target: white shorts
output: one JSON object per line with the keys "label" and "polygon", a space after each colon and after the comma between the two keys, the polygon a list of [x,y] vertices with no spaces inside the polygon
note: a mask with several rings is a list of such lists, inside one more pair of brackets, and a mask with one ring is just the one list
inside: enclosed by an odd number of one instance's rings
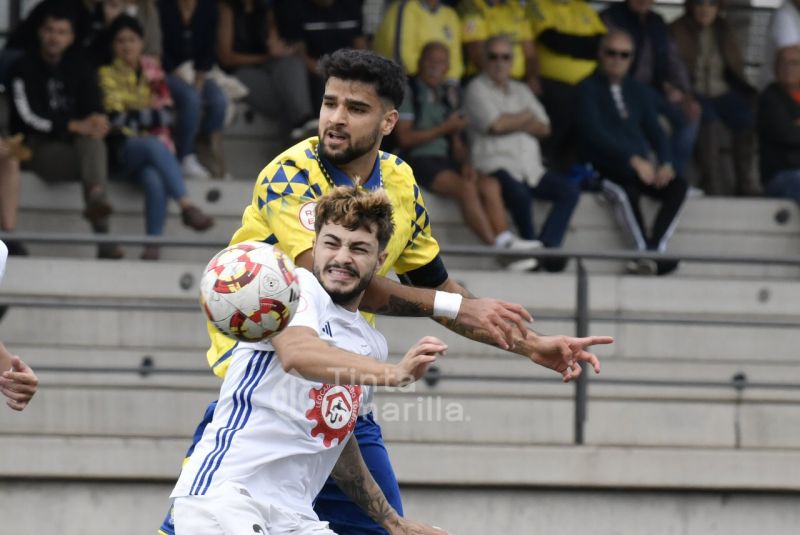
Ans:
{"label": "white shorts", "polygon": [[224,483],[215,493],[206,495],[179,497],[174,500],[173,515],[176,535],[244,535],[248,534],[279,535],[336,535],[328,526],[327,522],[306,518],[289,511],[267,504],[261,504],[251,497],[244,486],[233,483]]}

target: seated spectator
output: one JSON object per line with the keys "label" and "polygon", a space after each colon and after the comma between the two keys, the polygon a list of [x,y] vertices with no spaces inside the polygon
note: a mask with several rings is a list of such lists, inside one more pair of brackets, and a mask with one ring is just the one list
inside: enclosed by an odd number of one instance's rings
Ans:
{"label": "seated spectator", "polygon": [[[467,124],[456,99],[448,98],[448,93],[456,93],[455,88],[445,82],[449,66],[449,50],[444,43],[432,42],[424,46],[417,71],[418,75],[409,79],[409,87],[400,110],[400,118],[395,128],[397,143],[403,150],[403,155],[410,165],[420,186],[443,196],[455,199],[459,204],[464,220],[474,233],[486,244],[517,250],[541,248],[541,242],[521,240],[510,232],[500,187],[496,178],[480,175],[473,166],[462,134]],[[531,263],[529,258],[520,263],[514,263],[512,267]]]}
{"label": "seated spectator", "polygon": [[765,52],[761,68],[759,87],[763,89],[774,80],[775,64],[777,51],[783,48],[800,45],[800,0],[782,0],[781,5],[772,14],[768,25],[764,47]]}
{"label": "seated spectator", "polygon": [[[167,215],[167,202],[170,197],[180,206],[183,224],[202,232],[213,226],[213,220],[193,204],[187,192],[179,163],[175,155],[169,128],[172,114],[172,102],[158,58],[142,55],[144,30],[137,20],[127,15],[118,15],[109,29],[112,51],[112,63],[100,68],[99,77],[105,107],[113,129],[108,137],[113,159],[118,161],[124,175],[140,183],[145,192],[145,214],[147,235],[162,235]],[[141,259],[157,260],[161,253],[157,246],[147,245]]]}
{"label": "seated spectator", "polygon": [[[11,67],[25,51],[38,49],[38,31],[42,24],[44,17],[53,7],[62,8],[71,15],[73,23],[74,41],[78,47],[84,46],[89,35],[92,22],[92,10],[96,0],[42,0],[37,3],[26,17],[10,31],[4,50],[0,54],[0,84],[6,84],[9,80]],[[3,5],[9,5],[6,1]]]}
{"label": "seated spectator", "polygon": [[448,46],[450,54],[450,68],[446,78],[452,82],[459,82],[463,75],[463,64],[461,30],[461,21],[457,12],[451,7],[446,5],[440,0],[395,0],[388,8],[375,35],[373,45],[375,51],[384,56],[396,60],[410,77],[416,75],[420,55],[425,44],[434,41],[442,42]]}
{"label": "seated spectator", "polygon": [[95,4],[91,28],[87,43],[91,53],[96,59],[98,65],[108,64],[111,60],[111,49],[108,29],[113,21],[120,15],[125,14],[135,17],[144,29],[144,54],[155,57],[160,58],[162,53],[160,19],[155,0],[100,0]]}
{"label": "seated spectator", "polygon": [[303,63],[297,53],[296,47],[288,45],[277,32],[274,20],[274,13],[267,9],[266,3],[255,0],[223,0],[220,4],[220,22],[217,47],[220,65],[225,69],[232,72],[249,90],[246,100],[258,113],[277,119],[289,126],[286,133],[294,140],[315,133],[318,122],[312,109],[308,77]]}
{"label": "seated spectator", "polygon": [[[12,132],[25,134],[25,143],[32,149],[32,157],[27,166],[46,181],[77,180],[82,181],[85,206],[84,214],[95,232],[106,233],[109,229],[108,219],[112,209],[106,197],[108,172],[107,153],[104,139],[109,130],[108,118],[102,113],[102,105],[96,74],[89,64],[75,51],[70,49],[75,37],[70,10],[64,7],[54,5],[44,16],[38,32],[40,44],[33,50],[27,51],[12,69],[11,81],[12,97]],[[117,245],[101,244],[98,250],[98,258],[120,258],[123,253]]]}
{"label": "seated spectator", "polygon": [[[652,100],[653,92],[629,74],[634,50],[633,38],[622,30],[611,29],[601,42],[598,69],[578,86],[578,114],[581,119],[578,123],[582,153],[606,179],[603,184],[605,190],[615,201],[619,216],[639,251],[665,251],[667,242],[674,230],[688,190],[687,182],[677,175],[671,163],[669,144],[666,135],[658,121],[656,104]],[[666,274],[677,269],[677,262],[654,261],[642,259],[628,264],[629,272],[645,274]],[[647,233],[640,207],[640,198],[643,194],[662,201],[651,232]]]}
{"label": "seated spectator", "polygon": [[486,67],[485,45],[487,40],[495,36],[504,35],[511,38],[513,45],[513,62],[511,66],[511,78],[524,81],[535,94],[541,94],[541,86],[538,61],[534,45],[532,30],[524,8],[519,2],[512,0],[462,0],[459,8],[462,18],[462,40],[464,44],[467,58],[467,75],[472,76],[484,71]]}
{"label": "seated spectator", "polygon": [[775,80],[762,92],[758,104],[757,126],[760,145],[760,163],[761,177],[766,195],[779,198],[789,198],[800,204],[800,45],[781,49],[776,53]]}
{"label": "seated spectator", "polygon": [[[222,150],[222,130],[224,123],[227,103],[226,98],[220,87],[207,76],[215,62],[215,47],[219,14],[216,0],[160,0],[158,4],[161,23],[163,53],[162,60],[171,94],[174,96],[177,114],[174,131],[176,150],[184,175],[206,179],[212,176],[224,177],[224,166]],[[209,171],[197,158],[195,142],[199,134],[210,148],[214,170]]]}
{"label": "seated spectator", "polygon": [[551,120],[551,135],[542,141],[542,149],[550,165],[562,169],[568,169],[575,162],[577,142],[575,123],[576,88],[578,83],[595,70],[599,42],[606,29],[598,14],[585,0],[539,0],[528,3],[528,12],[536,45],[541,79],[542,92],[540,98]]}
{"label": "seated spectator", "polygon": [[[702,108],[702,123],[696,156],[699,163],[702,176],[701,188],[709,195],[759,195],[761,189],[752,171],[754,152],[754,119],[756,90],[749,83],[744,72],[744,63],[737,41],[737,37],[725,18],[720,15],[720,0],[687,0],[685,14],[671,25],[670,30],[690,77],[693,91]],[[728,128],[732,135],[732,152],[736,187],[730,187],[719,165],[721,159],[718,130],[714,125],[720,123]]]}
{"label": "seated spectator", "polygon": [[[7,233],[13,232],[16,228],[20,187],[20,160],[30,158],[29,152],[22,144],[22,136],[18,134],[12,137],[0,137],[0,229]],[[9,255],[28,255],[27,249],[22,243],[16,240],[7,239],[5,242]]]}
{"label": "seated spectator", "polygon": [[324,91],[324,83],[318,72],[318,63],[320,58],[341,48],[350,48],[363,49],[367,48],[367,39],[362,30],[362,2],[358,0],[278,0],[275,6],[276,20],[280,35],[288,42],[297,45],[299,56],[303,59],[309,79],[312,109],[316,111],[320,108]]}
{"label": "seated spectator", "polygon": [[675,172],[680,176],[685,176],[698,133],[701,110],[699,103],[693,98],[687,71],[669,34],[668,28],[663,18],[652,10],[653,0],[626,0],[611,6],[600,14],[607,26],[622,29],[633,37],[636,53],[629,71],[637,80],[650,87],[659,114],[668,120],[671,131],[670,138],[672,161]]}
{"label": "seated spectator", "polygon": [[[511,66],[513,62],[514,42],[508,37],[502,35],[488,39],[485,44],[485,70],[467,86],[465,98],[465,110],[468,118],[473,162],[479,172],[493,176],[500,181],[504,201],[520,236],[526,240],[540,240],[545,247],[559,247],[562,243],[570,219],[579,199],[580,191],[576,184],[557,172],[546,169],[542,162],[538,139],[545,137],[550,133],[549,119],[544,109],[527,84],[511,79]],[[552,207],[539,236],[535,234],[532,199],[544,199],[552,201]],[[566,265],[566,260],[550,259],[542,264],[547,271],[561,271]]]}

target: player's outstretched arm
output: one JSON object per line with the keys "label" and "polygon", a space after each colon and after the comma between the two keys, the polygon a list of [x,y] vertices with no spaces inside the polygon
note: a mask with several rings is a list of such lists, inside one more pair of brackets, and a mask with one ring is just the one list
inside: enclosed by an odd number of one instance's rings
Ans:
{"label": "player's outstretched arm", "polygon": [[351,500],[362,508],[374,521],[380,525],[391,535],[448,535],[444,530],[415,522],[401,517],[393,507],[389,504],[380,488],[372,476],[362,457],[357,441],[351,436],[344,448],[331,474],[339,487]]}
{"label": "player's outstretched arm", "polygon": [[[484,329],[475,327],[462,321],[460,316],[454,320],[436,318],[440,323],[456,333],[476,341],[499,347],[529,358],[532,362],[551,369],[561,374],[565,383],[575,379],[582,373],[581,362],[587,362],[597,374],[600,370],[600,364],[597,356],[587,350],[589,346],[613,343],[613,338],[608,336],[594,336],[579,338],[559,335],[555,336],[541,335],[520,325],[507,325],[506,334],[512,337],[511,346],[504,346],[496,343],[496,336]],[[463,303],[472,304],[481,300],[475,299],[465,288],[449,278],[439,289],[461,293],[464,297]]]}
{"label": "player's outstretched arm", "polygon": [[1,342],[0,344],[0,387],[0,391],[7,399],[6,404],[14,410],[21,411],[26,407],[38,389],[38,379],[32,369],[17,356],[12,356]]}
{"label": "player's outstretched arm", "polygon": [[448,348],[445,343],[434,337],[424,337],[410,348],[402,360],[397,364],[386,363],[337,348],[323,341],[314,330],[308,327],[298,326],[287,328],[274,338],[272,342],[284,369],[288,372],[294,371],[305,379],[332,384],[363,384],[379,386],[402,386],[420,379],[438,356]]}
{"label": "player's outstretched arm", "polygon": [[[514,325],[520,334],[526,331],[525,323],[532,321],[530,314],[520,305],[496,299],[481,299],[473,298],[469,303],[459,297],[463,293],[459,291],[445,290],[441,286],[438,290],[448,294],[438,296],[446,303],[453,303],[452,297],[460,298],[460,305],[455,308],[452,315],[465,327],[484,330],[490,335],[493,344],[504,349],[510,349],[515,336]],[[434,317],[437,290],[404,285],[382,276],[374,276],[359,305],[359,309],[377,314],[393,316]],[[295,259],[296,265],[312,270],[312,259],[310,250],[302,253]]]}

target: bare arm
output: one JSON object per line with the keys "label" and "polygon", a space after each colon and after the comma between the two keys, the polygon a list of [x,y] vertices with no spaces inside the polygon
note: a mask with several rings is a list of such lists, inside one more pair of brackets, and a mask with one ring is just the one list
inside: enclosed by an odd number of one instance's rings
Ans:
{"label": "bare arm", "polygon": [[348,352],[330,345],[321,339],[314,330],[308,327],[300,326],[287,328],[272,340],[273,345],[284,369],[288,372],[295,371],[305,379],[332,384],[366,384],[380,386],[401,386],[417,380],[422,377],[430,364],[435,361],[436,355],[445,351],[447,347],[444,343],[433,337],[425,337],[415,344],[398,364],[389,364],[364,356]]}
{"label": "bare arm", "polygon": [[218,60],[220,64],[227,68],[232,68],[263,63],[268,59],[268,54],[251,54],[239,53],[233,50],[234,30],[234,18],[232,10],[229,6],[224,3],[220,3],[219,8],[219,20],[217,44],[217,50]]}
{"label": "bare arm", "polygon": [[515,113],[505,113],[499,116],[489,127],[489,132],[496,135],[501,135],[520,131],[528,133],[536,137],[545,137],[549,135],[550,131],[549,125],[539,120],[532,112],[527,110]]}
{"label": "bare arm", "polygon": [[351,436],[344,448],[331,474],[339,487],[346,495],[391,535],[445,535],[444,531],[424,525],[402,518],[389,503],[371,474],[363,459],[356,439]]}
{"label": "bare arm", "polygon": [[26,407],[38,389],[38,379],[32,369],[17,356],[12,356],[1,342],[0,345],[0,391],[7,399],[6,404],[14,410],[21,411]]}

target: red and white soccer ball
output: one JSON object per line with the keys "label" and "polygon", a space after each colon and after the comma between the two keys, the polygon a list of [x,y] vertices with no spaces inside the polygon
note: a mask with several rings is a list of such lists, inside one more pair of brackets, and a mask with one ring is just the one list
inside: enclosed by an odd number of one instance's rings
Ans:
{"label": "red and white soccer ball", "polygon": [[285,328],[295,313],[300,295],[299,283],[294,271],[295,267],[290,258],[278,249],[264,242],[248,241],[226,247],[213,257],[205,269],[200,285],[202,306],[208,319],[225,335],[246,342],[265,341]]}

